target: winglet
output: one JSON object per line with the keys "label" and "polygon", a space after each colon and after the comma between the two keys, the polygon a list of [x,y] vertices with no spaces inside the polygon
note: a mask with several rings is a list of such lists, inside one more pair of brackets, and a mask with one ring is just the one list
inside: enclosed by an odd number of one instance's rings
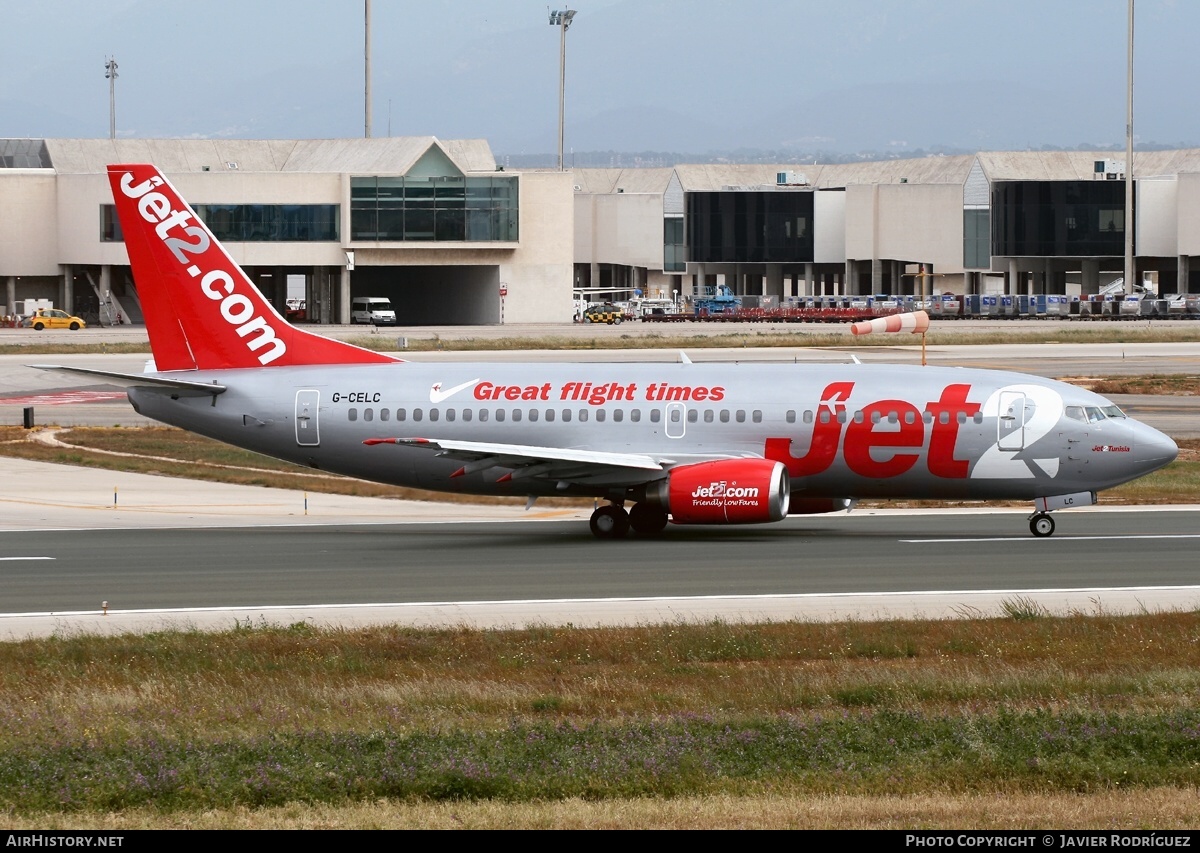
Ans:
{"label": "winglet", "polygon": [[151,164],[110,165],[107,171],[156,366],[159,371],[329,364],[387,363],[398,359],[298,329],[286,321],[263,296],[162,173]]}

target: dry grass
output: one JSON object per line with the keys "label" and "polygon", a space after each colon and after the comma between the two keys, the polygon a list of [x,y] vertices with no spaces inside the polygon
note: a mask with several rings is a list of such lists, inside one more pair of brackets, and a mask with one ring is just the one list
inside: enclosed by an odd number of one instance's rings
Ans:
{"label": "dry grass", "polygon": [[474,829],[479,830],[692,829],[742,829],[1023,830],[1052,828],[1058,830],[1188,830],[1200,825],[1200,792],[1193,788],[1164,787],[1090,794],[928,794],[881,796],[800,795],[691,797],[593,801],[581,799],[534,803],[483,802],[409,803],[388,800],[341,806],[301,803],[259,809],[240,807],[170,814],[148,807],[106,814],[4,816],[8,830],[92,829],[99,830],[178,829]]}
{"label": "dry grass", "polygon": [[[0,644],[0,773],[11,773],[12,755],[37,754],[40,773],[71,774],[60,756],[113,754],[113,766],[146,761],[142,753],[182,743],[198,763],[222,743],[244,743],[250,768],[263,761],[252,752],[257,739],[330,737],[351,745],[356,734],[455,739],[462,731],[490,733],[483,748],[494,763],[508,746],[550,730],[587,734],[596,725],[618,731],[690,721],[748,731],[782,717],[814,729],[832,725],[842,738],[900,721],[895,738],[913,737],[912,727],[947,725],[951,740],[970,743],[971,764],[943,764],[887,738],[852,755],[859,767],[834,770],[770,769],[761,780],[695,776],[700,792],[669,786],[658,795],[579,797],[341,797],[300,790],[290,801],[252,806],[236,801],[195,808],[154,801],[122,807],[119,789],[108,808],[30,809],[14,807],[15,787],[0,795],[8,828],[608,828],[1161,829],[1195,827],[1200,813],[1192,756],[1154,740],[1155,719],[1195,723],[1194,699],[1200,686],[1200,617],[1190,613],[1113,617],[1097,613],[979,620],[817,623],[671,625],[597,629],[541,628],[507,631],[245,627],[225,633],[167,633],[109,638],[80,636]],[[999,718],[1006,733],[1022,728],[1022,714],[1035,715],[1030,736],[991,744],[985,730]],[[338,779],[368,775],[350,750],[329,768]],[[1060,764],[1046,751],[1046,733],[1063,740]],[[1096,738],[1121,747],[1097,756]],[[703,746],[694,745],[692,758],[703,762]],[[1180,732],[1187,751],[1195,731]],[[300,762],[317,760],[305,747]]]}

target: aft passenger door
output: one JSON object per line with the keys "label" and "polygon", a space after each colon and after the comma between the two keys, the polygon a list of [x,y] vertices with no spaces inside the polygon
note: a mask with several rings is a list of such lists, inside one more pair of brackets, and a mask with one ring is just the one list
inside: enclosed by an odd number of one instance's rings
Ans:
{"label": "aft passenger door", "polygon": [[680,402],[671,402],[666,405],[665,412],[665,433],[668,438],[682,438],[686,430],[686,406]]}
{"label": "aft passenger door", "polygon": [[320,392],[316,390],[299,390],[296,395],[295,406],[295,423],[296,443],[300,446],[318,446],[320,442],[319,435],[319,402]]}

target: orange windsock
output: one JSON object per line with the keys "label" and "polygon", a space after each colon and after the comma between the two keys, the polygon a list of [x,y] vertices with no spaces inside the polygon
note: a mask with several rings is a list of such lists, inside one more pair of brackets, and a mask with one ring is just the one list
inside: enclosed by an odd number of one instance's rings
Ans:
{"label": "orange windsock", "polygon": [[894,332],[907,331],[913,333],[923,333],[928,330],[930,321],[926,311],[921,311],[890,315],[852,324],[851,330],[854,335],[868,334],[874,332]]}

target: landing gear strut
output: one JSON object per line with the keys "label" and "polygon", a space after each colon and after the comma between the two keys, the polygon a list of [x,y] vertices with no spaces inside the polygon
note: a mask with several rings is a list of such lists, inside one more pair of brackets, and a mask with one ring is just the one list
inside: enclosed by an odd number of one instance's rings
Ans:
{"label": "landing gear strut", "polygon": [[1049,513],[1043,512],[1038,512],[1029,517],[1029,522],[1030,530],[1035,537],[1047,537],[1053,535],[1055,528],[1055,522]]}
{"label": "landing gear strut", "polygon": [[590,528],[594,536],[603,539],[621,539],[625,537],[630,527],[630,517],[623,507],[615,504],[610,504],[596,508],[590,519]]}

